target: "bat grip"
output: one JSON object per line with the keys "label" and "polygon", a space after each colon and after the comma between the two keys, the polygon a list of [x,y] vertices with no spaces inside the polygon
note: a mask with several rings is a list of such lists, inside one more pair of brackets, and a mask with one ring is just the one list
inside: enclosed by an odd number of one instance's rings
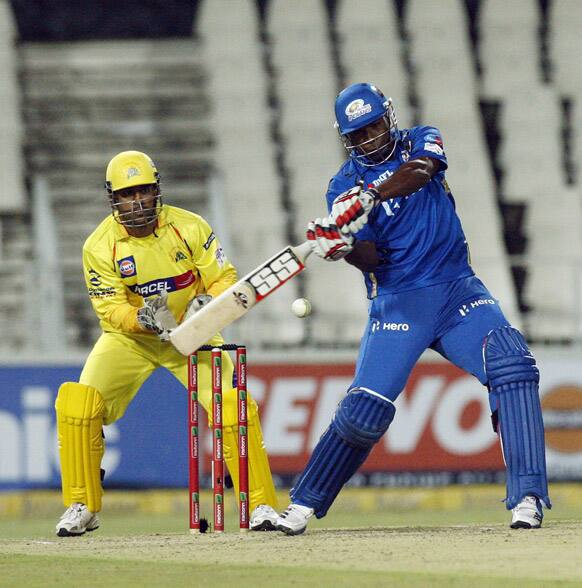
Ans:
{"label": "bat grip", "polygon": [[299,259],[303,264],[312,252],[311,246],[308,241],[306,241],[297,246],[293,247],[294,252],[298,259]]}

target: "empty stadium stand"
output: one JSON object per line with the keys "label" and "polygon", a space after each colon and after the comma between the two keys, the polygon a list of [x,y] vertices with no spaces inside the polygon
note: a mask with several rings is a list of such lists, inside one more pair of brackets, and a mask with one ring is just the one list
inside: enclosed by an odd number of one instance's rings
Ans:
{"label": "empty stadium stand", "polygon": [[[81,281],[81,243],[109,209],[102,186],[105,165],[116,152],[133,147],[147,152],[159,163],[166,200],[208,216],[241,274],[250,270],[285,245],[302,241],[306,221],[325,214],[324,196],[327,183],[345,155],[333,127],[333,100],[341,86],[356,81],[372,81],[393,98],[401,127],[430,123],[441,129],[450,165],[448,176],[471,248],[474,265],[515,324],[523,326],[532,342],[582,342],[580,185],[577,164],[582,116],[582,69],[578,62],[582,24],[582,2],[572,0],[442,0],[427,10],[427,0],[294,0],[292,11],[287,0],[200,0],[173,17],[180,23],[178,38],[163,38],[169,28],[161,23],[152,30],[152,39],[63,41],[63,31],[49,41],[47,27],[36,33],[46,42],[34,43],[34,29],[21,30],[20,43],[15,43],[15,24],[6,2],[0,0],[0,104],[5,114],[0,125],[0,327],[5,335],[0,350],[26,346],[27,340],[15,323],[25,324],[35,270],[29,205],[34,177],[47,179],[58,231],[67,316],[67,340],[70,347],[87,349],[99,331]],[[357,271],[345,264],[327,264],[317,259],[306,272],[228,332],[229,337],[251,340],[259,347],[356,347],[367,316],[362,281]],[[316,312],[309,321],[298,321],[289,311],[290,302],[299,295],[311,298]],[[143,22],[132,29],[135,38],[148,33]],[[73,33],[84,39],[81,25]]]}

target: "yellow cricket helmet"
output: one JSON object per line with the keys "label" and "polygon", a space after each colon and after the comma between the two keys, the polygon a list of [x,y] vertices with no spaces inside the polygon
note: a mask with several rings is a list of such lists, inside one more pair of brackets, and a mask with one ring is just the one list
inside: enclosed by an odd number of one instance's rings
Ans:
{"label": "yellow cricket helmet", "polygon": [[107,167],[105,187],[110,197],[115,191],[139,185],[157,184],[159,188],[160,175],[154,163],[150,157],[144,153],[137,151],[124,151],[112,158]]}
{"label": "yellow cricket helmet", "polygon": [[[107,165],[105,185],[109,198],[113,216],[115,220],[129,229],[153,225],[159,216],[162,206],[162,198],[160,190],[160,176],[154,163],[150,157],[144,153],[137,151],[125,151],[116,155]],[[124,200],[116,192],[136,187],[139,186],[147,186],[150,194],[144,197],[143,192],[141,199],[134,199],[129,202]]]}

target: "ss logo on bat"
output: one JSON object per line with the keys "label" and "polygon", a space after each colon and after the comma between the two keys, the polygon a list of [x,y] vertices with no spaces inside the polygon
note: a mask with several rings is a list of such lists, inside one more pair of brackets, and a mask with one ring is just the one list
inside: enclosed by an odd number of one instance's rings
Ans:
{"label": "ss logo on bat", "polygon": [[261,268],[254,274],[248,280],[256,290],[257,294],[257,302],[267,296],[277,288],[303,269],[303,265],[298,260],[294,254],[290,249],[285,249],[276,257],[270,260],[265,266]]}

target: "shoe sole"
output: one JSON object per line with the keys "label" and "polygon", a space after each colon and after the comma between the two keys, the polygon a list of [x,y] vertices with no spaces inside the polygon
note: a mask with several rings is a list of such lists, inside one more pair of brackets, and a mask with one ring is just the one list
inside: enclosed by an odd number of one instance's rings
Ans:
{"label": "shoe sole", "polygon": [[276,529],[290,536],[295,536],[300,535],[304,533],[307,527],[306,526],[296,531],[290,528],[286,527],[282,525],[278,525]]}
{"label": "shoe sole", "polygon": [[266,520],[261,523],[255,526],[250,527],[251,531],[276,531],[277,527],[269,520]]}
{"label": "shoe sole", "polygon": [[516,529],[537,529],[541,528],[541,524],[536,525],[532,525],[529,523],[522,521],[515,521],[517,522],[511,524],[509,528]]}
{"label": "shoe sole", "polygon": [[100,526],[95,526],[97,527],[88,528],[84,531],[80,533],[73,533],[69,531],[65,528],[60,528],[57,533],[57,536],[62,537],[76,537],[84,535],[87,532],[91,532],[98,529],[99,527]]}

